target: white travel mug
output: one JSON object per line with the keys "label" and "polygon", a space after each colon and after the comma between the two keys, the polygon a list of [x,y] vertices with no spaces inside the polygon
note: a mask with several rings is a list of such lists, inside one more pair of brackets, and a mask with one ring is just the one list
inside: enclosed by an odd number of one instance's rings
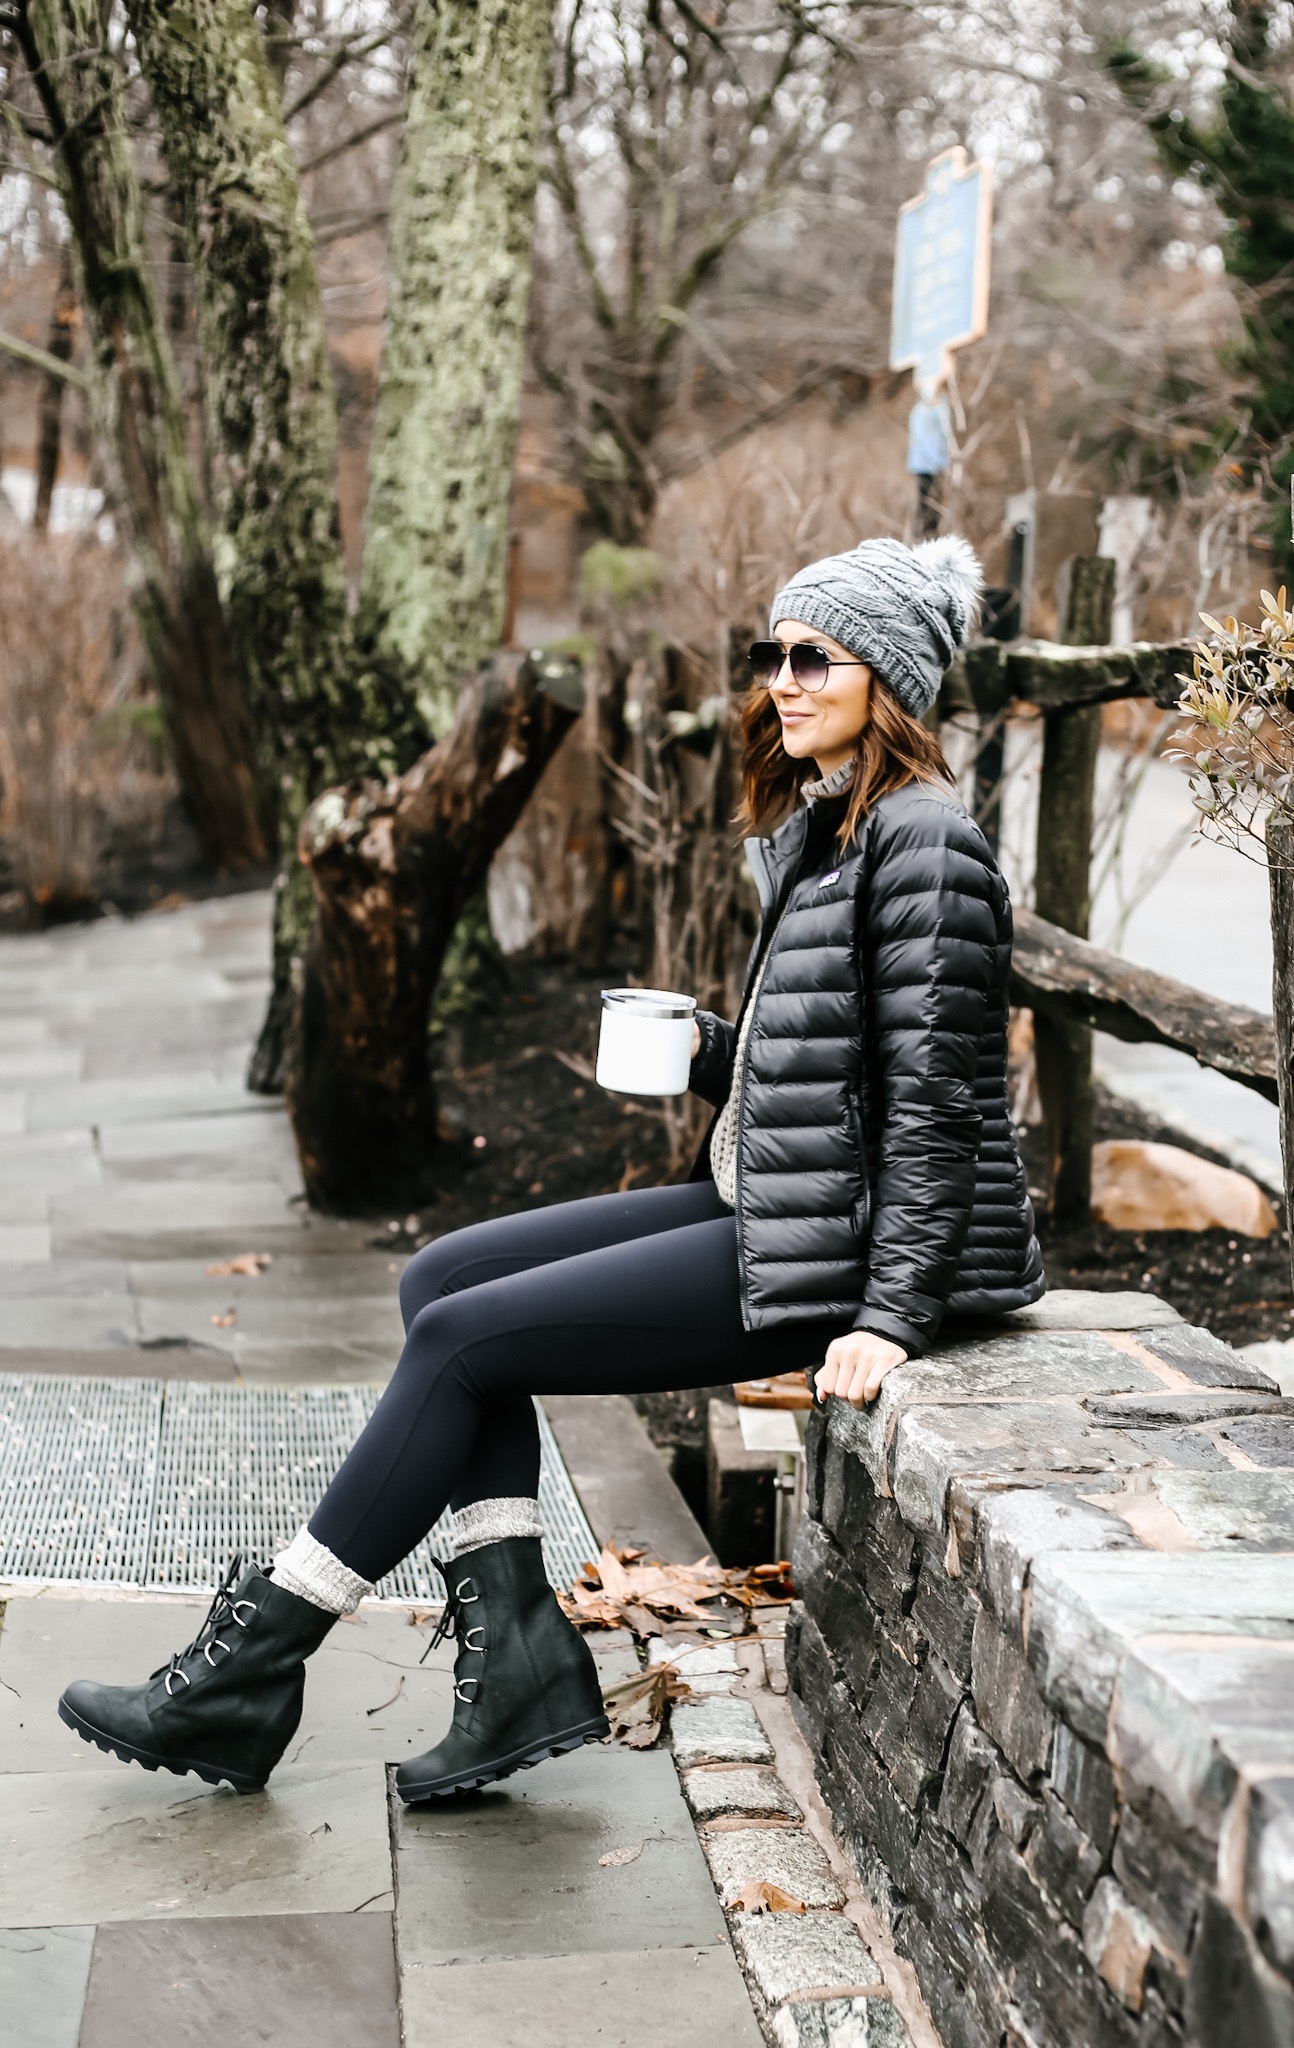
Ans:
{"label": "white travel mug", "polygon": [[601,1024],[596,1069],[597,1083],[614,1092],[659,1096],[677,1096],[687,1091],[691,1062],[691,1047],[696,998],[675,992],[649,989],[625,988],[602,990]]}

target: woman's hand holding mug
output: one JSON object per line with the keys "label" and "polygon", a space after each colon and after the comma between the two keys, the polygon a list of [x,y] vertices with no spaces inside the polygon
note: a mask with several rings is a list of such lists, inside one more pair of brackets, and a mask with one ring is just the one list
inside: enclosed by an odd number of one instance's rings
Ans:
{"label": "woman's hand holding mug", "polygon": [[695,1021],[692,1028],[691,1051],[691,1056],[694,1061],[701,1048],[701,1035],[699,1026]]}
{"label": "woman's hand holding mug", "polygon": [[835,1394],[860,1411],[878,1396],[882,1381],[890,1371],[907,1360],[907,1354],[900,1346],[872,1332],[854,1331],[832,1341],[827,1349],[824,1364],[812,1375],[819,1400]]}

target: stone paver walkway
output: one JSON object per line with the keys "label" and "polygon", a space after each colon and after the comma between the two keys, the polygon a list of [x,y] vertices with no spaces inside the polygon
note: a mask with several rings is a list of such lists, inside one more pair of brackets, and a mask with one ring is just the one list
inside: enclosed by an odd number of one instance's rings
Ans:
{"label": "stone paver walkway", "polygon": [[[678,1754],[593,1747],[455,1803],[407,1812],[389,1794],[388,1767],[430,1745],[449,1719],[451,1657],[410,1609],[372,1602],[336,1630],[311,1667],[304,1724],[267,1793],[247,1798],[113,1764],[60,1726],[54,1703],[70,1676],[128,1681],[157,1666],[197,1628],[203,1600],[0,1585],[0,2036],[5,2048],[174,2048],[186,2042],[271,2040],[279,2048],[487,2048],[671,2048],[693,2038],[716,2048],[840,2041],[938,2048],[903,1967],[880,1939],[829,1827],[785,1699],[777,1643],[691,1649],[697,1693],[726,1695],[679,1712]],[[374,1227],[309,1215],[282,1107],[246,1093],[241,1079],[268,985],[268,898],[252,894],[0,944],[0,1372],[348,1385],[384,1382],[399,1350],[398,1260]],[[586,1403],[575,1434],[576,1480],[595,1528],[651,1526],[627,1415],[608,1413],[606,1460]],[[724,1916],[744,1883],[763,1877],[798,1888],[811,1910],[804,1918]],[[614,1631],[592,1641],[608,1681],[638,1668],[631,1638]],[[206,1267],[253,1250],[274,1255],[259,1276],[212,1276]],[[662,1548],[690,1537],[681,1501],[662,1514]]]}
{"label": "stone paver walkway", "polygon": [[[280,1103],[247,1093],[242,1078],[268,987],[268,898],[261,893],[223,898],[130,922],[108,922],[0,941],[0,1369],[353,1383],[387,1378],[402,1335],[395,1297],[400,1262],[374,1243],[375,1227],[311,1216],[305,1207],[291,1135]],[[275,1262],[257,1277],[209,1277],[206,1265],[252,1250],[270,1252]]]}

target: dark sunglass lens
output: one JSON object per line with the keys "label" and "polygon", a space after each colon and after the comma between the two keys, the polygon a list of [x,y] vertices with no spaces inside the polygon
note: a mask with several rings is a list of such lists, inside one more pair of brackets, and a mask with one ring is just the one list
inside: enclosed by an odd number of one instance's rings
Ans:
{"label": "dark sunglass lens", "polygon": [[748,661],[754,681],[761,686],[768,686],[776,676],[783,660],[783,649],[778,642],[769,640],[753,643],[748,650]]}
{"label": "dark sunglass lens", "polygon": [[805,644],[796,644],[789,651],[791,671],[795,679],[801,686],[812,690],[821,688],[827,679],[830,663],[829,657],[823,648]]}

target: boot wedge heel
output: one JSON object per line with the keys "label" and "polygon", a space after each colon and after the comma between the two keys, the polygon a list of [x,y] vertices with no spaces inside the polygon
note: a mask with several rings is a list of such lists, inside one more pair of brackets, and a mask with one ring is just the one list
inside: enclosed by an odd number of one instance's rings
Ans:
{"label": "boot wedge heel", "polygon": [[448,1590],[447,1606],[431,1646],[453,1635],[459,1645],[454,1668],[454,1711],[450,1731],[432,1751],[399,1765],[394,1782],[402,1802],[413,1804],[477,1788],[609,1735],[595,1661],[586,1643],[562,1611],[544,1573],[541,1543],[537,1537],[512,1537],[481,1545],[442,1567]]}
{"label": "boot wedge heel", "polygon": [[77,1679],[59,1701],[59,1718],[83,1740],[123,1761],[180,1775],[193,1773],[209,1784],[229,1783],[238,1792],[258,1793],[280,1760],[300,1721],[305,1679],[305,1658],[318,1649],[337,1617],[280,1586],[254,1567],[243,1573],[242,1560],[235,1557],[194,1640],[142,1684],[122,1686]]}
{"label": "boot wedge heel", "polygon": [[86,1742],[123,1762],[136,1763],[152,1773],[161,1770],[182,1776],[192,1773],[211,1785],[227,1784],[236,1792],[242,1795],[263,1792],[266,1780],[249,1778],[235,1772],[194,1759],[151,1754],[97,1728],[77,1714],[64,1698],[58,1704],[59,1718]]}
{"label": "boot wedge heel", "polygon": [[401,1768],[410,1775],[396,1778],[399,1797],[407,1805],[426,1803],[434,1799],[477,1789],[544,1761],[606,1738],[610,1732],[609,1722],[604,1715],[571,1728],[565,1729],[513,1753],[448,1772],[436,1779],[413,1779],[411,1765]]}

